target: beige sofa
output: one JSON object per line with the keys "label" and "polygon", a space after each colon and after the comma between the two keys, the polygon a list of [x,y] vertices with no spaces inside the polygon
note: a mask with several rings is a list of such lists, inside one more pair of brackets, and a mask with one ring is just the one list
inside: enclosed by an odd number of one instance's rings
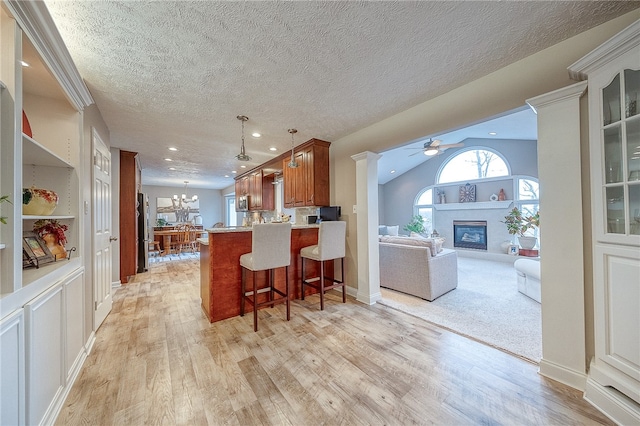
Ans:
{"label": "beige sofa", "polygon": [[432,249],[433,245],[426,242],[415,241],[415,239],[406,237],[387,238],[382,237],[379,244],[380,260],[380,286],[412,295],[431,301],[456,288],[458,283],[457,264],[457,254],[456,250],[436,248],[439,252],[433,255]]}

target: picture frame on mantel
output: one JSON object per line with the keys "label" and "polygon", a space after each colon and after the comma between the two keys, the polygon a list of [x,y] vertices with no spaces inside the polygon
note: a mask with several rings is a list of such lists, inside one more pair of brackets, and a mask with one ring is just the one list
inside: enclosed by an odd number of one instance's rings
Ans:
{"label": "picture frame on mantel", "polygon": [[467,184],[459,187],[459,202],[461,203],[476,202],[476,185],[472,185],[468,183]]}

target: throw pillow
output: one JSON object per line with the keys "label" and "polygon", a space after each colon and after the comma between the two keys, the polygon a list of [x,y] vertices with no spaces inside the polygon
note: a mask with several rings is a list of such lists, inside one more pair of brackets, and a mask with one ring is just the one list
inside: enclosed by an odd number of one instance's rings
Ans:
{"label": "throw pillow", "polygon": [[379,225],[378,229],[379,227],[378,235],[386,235],[388,234],[387,227],[386,225]]}
{"label": "throw pillow", "polygon": [[398,236],[399,226],[400,225],[397,225],[393,226],[387,226],[387,231],[388,235],[393,236]]}

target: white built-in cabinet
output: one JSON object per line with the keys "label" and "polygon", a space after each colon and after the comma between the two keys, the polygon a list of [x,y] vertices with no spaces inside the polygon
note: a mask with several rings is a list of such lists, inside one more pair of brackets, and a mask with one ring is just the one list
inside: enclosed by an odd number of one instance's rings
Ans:
{"label": "white built-in cabinet", "polygon": [[[86,324],[87,299],[86,292],[92,290],[85,274],[85,262],[82,257],[84,240],[81,235],[84,220],[81,207],[83,108],[93,103],[90,96],[61,41],[44,3],[4,0],[0,11],[0,174],[0,195],[9,195],[12,204],[4,203],[0,206],[2,215],[9,222],[0,226],[0,371],[2,379],[0,397],[0,424],[53,424],[90,348],[87,335],[93,324]],[[22,189],[32,187],[54,190],[59,195],[59,203],[51,217],[68,225],[66,249],[71,253],[70,258],[42,265],[38,268],[23,269],[22,260],[23,234],[32,230],[34,222],[43,217],[22,215]],[[23,110],[27,117],[32,131],[32,137],[23,132]],[[30,64],[27,68],[22,65],[22,60]]]}
{"label": "white built-in cabinet", "polygon": [[593,223],[593,263],[595,356],[590,362],[586,396],[613,418],[622,424],[640,422],[640,20],[636,22],[570,67],[574,77],[588,79],[589,127],[592,211]]}

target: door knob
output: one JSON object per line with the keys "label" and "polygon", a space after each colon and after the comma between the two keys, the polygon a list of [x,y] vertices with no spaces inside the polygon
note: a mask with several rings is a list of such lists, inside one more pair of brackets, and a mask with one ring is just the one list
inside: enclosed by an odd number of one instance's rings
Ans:
{"label": "door knob", "polygon": [[109,240],[109,242],[112,242],[117,240],[119,238],[115,237],[110,237]]}

